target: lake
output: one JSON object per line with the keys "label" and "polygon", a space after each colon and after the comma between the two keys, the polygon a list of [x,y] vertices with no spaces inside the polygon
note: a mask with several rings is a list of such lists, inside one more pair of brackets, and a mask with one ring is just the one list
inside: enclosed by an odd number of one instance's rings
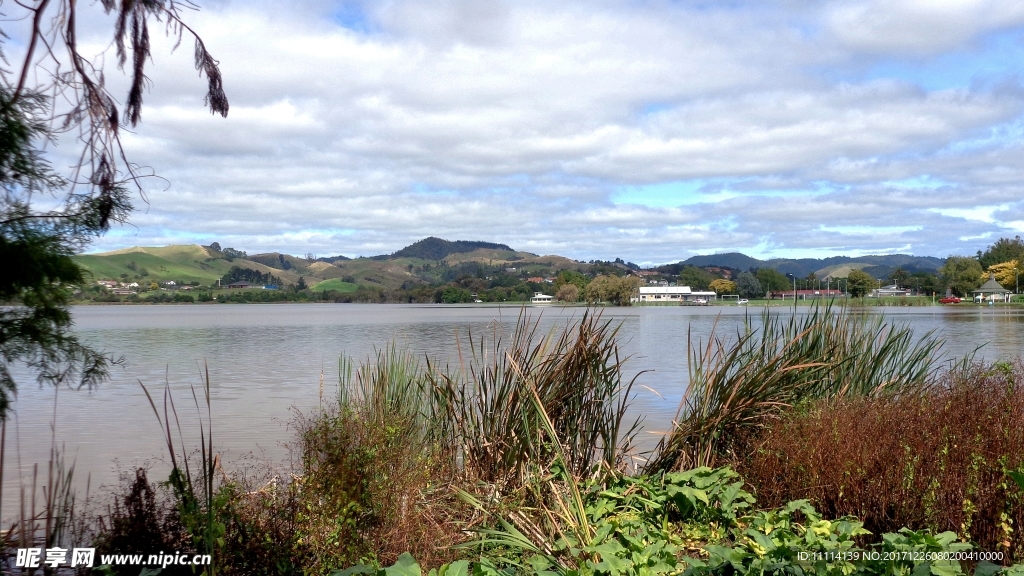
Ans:
{"label": "lake", "polygon": [[[257,460],[279,463],[288,461],[289,424],[296,411],[307,412],[317,407],[322,373],[327,397],[337,392],[338,360],[342,353],[361,360],[394,341],[419,356],[458,363],[458,337],[485,335],[497,325],[510,332],[520,312],[519,306],[449,305],[283,304],[255,305],[86,306],[73,309],[77,331],[88,344],[125,358],[123,366],[113,368],[112,380],[93,390],[43,389],[23,377],[8,425],[2,515],[10,518],[17,502],[19,472],[26,485],[31,484],[32,464],[38,462],[44,478],[52,434],[76,463],[75,482],[84,489],[88,479],[92,487],[115,482],[119,473],[151,460],[155,478],[166,474],[164,438],[139,382],[160,397],[166,383],[172,389],[190,448],[199,443],[190,385],[200,386],[204,364],[210,372],[215,447],[229,467]],[[705,340],[716,322],[720,335],[734,334],[747,314],[758,316],[759,308],[725,307],[640,307],[603,309],[603,317],[620,325],[620,347],[630,357],[624,374],[628,379],[641,370],[633,410],[644,417],[647,446],[670,426],[687,383],[687,332]],[[985,343],[980,354],[988,359],[1017,357],[1024,346],[1024,308],[938,307],[873,308],[869,312],[910,323],[919,336],[932,329],[945,338],[950,355],[960,356]],[[527,309],[544,331],[583,315],[583,308],[551,306]],[[790,315],[791,309],[773,307],[773,312]]]}

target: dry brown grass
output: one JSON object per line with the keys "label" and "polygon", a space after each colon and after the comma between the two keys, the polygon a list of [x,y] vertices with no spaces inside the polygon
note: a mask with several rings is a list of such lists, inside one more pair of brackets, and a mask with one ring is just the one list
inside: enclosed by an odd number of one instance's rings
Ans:
{"label": "dry brown grass", "polygon": [[782,419],[752,442],[747,457],[737,458],[736,467],[756,491],[759,505],[770,507],[805,497],[827,517],[857,516],[876,534],[906,527],[951,530],[976,543],[981,550],[1009,552],[1017,561],[1024,559],[1024,493],[1006,476],[1006,471],[1024,467],[1024,364],[1020,362],[989,365],[977,364],[945,374],[937,385],[925,394],[851,398],[817,404]]}

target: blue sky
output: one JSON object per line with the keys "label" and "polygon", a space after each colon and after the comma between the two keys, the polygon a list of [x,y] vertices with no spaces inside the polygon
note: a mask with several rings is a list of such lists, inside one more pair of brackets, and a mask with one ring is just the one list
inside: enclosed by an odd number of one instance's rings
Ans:
{"label": "blue sky", "polygon": [[[999,238],[1024,233],[1024,4],[1016,0],[891,0],[703,2],[669,1],[508,2],[484,0],[296,2],[286,11],[276,2],[218,0],[187,16],[221,64],[232,109],[228,119],[213,118],[202,108],[203,80],[197,77],[184,48],[172,54],[169,41],[159,39],[142,126],[124,139],[131,157],[167,180],[153,181],[131,224],[97,241],[93,250],[183,242],[219,243],[250,251],[362,255],[391,252],[425,236],[500,242],[537,253],[557,253],[584,260],[620,257],[643,264],[676,261],[693,255],[737,250],[758,257],[908,252],[921,255],[972,254]],[[107,45],[108,25],[98,20],[90,40],[99,54]]]}

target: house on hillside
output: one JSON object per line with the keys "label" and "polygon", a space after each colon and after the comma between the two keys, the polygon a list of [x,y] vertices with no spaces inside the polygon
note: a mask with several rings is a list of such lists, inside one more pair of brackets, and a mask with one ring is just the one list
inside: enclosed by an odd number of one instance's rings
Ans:
{"label": "house on hillside", "polygon": [[246,281],[235,281],[237,282],[230,283],[227,287],[230,289],[240,289],[251,288],[252,284]]}

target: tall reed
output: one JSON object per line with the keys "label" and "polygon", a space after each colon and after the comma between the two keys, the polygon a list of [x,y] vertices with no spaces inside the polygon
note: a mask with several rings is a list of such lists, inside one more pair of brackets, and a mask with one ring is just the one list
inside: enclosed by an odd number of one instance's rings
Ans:
{"label": "tall reed", "polygon": [[[589,310],[578,320],[541,336],[538,322],[522,312],[508,342],[496,327],[491,338],[466,337],[470,356],[461,355],[459,368],[441,370],[432,365],[427,372],[434,394],[434,410],[448,428],[449,438],[465,470],[477,478],[488,481],[504,479],[521,480],[531,466],[549,463],[560,437],[565,454],[565,465],[573,475],[586,475],[598,462],[615,467],[629,449],[640,421],[624,422],[635,378],[623,379],[623,361],[616,343],[618,328]],[[544,426],[545,416],[550,419],[553,435]]]}
{"label": "tall reed", "polygon": [[670,433],[659,442],[647,471],[680,470],[701,466],[715,466],[722,459],[728,460],[741,450],[745,441],[782,412],[810,400],[879,395],[896,391],[909,392],[924,387],[940,364],[942,343],[931,331],[918,339],[909,326],[886,321],[882,316],[857,315],[843,308],[814,307],[805,315],[793,315],[786,319],[765,309],[757,326],[748,321],[732,340],[719,337],[713,330],[706,343],[695,342],[688,336],[690,383]]}
{"label": "tall reed", "polygon": [[[202,378],[202,390],[206,411],[204,424],[203,413],[195,387],[190,387],[198,418],[199,444],[199,466],[193,471],[183,438],[181,424],[169,386],[165,386],[162,415],[148,389],[140,382],[152,409],[163,431],[172,466],[168,482],[178,505],[181,522],[190,535],[196,552],[201,555],[210,555],[215,562],[203,567],[203,573],[212,576],[217,573],[217,556],[223,547],[226,528],[224,520],[225,510],[229,504],[230,491],[224,489],[216,482],[216,473],[220,466],[220,456],[214,452],[212,429],[212,408],[208,367],[204,367]],[[182,445],[180,457],[176,448],[172,426],[172,416]]]}

